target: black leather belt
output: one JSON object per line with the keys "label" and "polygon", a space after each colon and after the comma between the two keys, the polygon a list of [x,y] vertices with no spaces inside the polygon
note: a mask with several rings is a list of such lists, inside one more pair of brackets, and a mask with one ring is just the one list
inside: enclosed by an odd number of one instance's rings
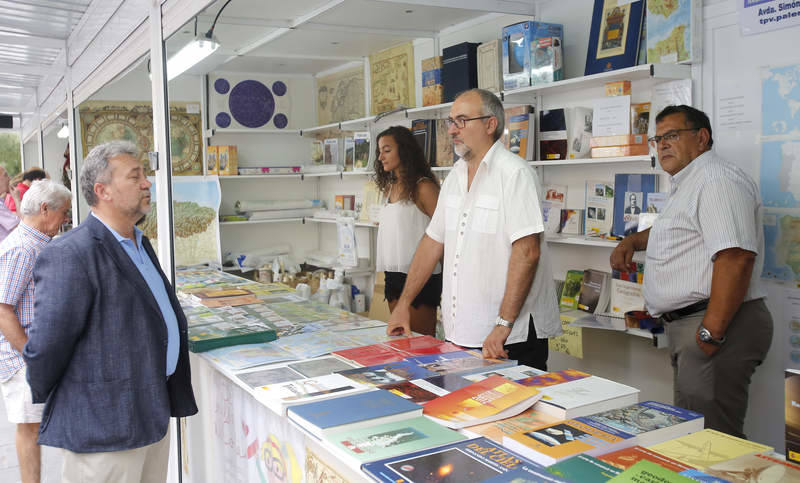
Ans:
{"label": "black leather belt", "polygon": [[673,311],[667,312],[661,315],[659,318],[662,322],[668,323],[682,318],[692,314],[706,309],[709,301],[706,299]]}

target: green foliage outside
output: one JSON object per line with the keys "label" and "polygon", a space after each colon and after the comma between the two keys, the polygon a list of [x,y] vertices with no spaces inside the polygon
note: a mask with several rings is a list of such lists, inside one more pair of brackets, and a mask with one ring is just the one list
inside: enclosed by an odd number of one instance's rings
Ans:
{"label": "green foliage outside", "polygon": [[20,172],[21,168],[20,141],[17,133],[0,133],[0,163],[6,170],[11,177],[12,177]]}

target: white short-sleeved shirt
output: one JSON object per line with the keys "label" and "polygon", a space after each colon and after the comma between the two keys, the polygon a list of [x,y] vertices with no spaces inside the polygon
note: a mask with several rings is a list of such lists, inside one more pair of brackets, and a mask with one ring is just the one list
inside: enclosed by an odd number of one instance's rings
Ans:
{"label": "white short-sleeved shirt", "polygon": [[719,251],[735,247],[756,253],[756,259],[745,301],[761,298],[767,296],[760,282],[763,260],[764,244],[762,226],[762,210],[759,191],[755,183],[743,170],[724,160],[711,151],[706,151],[671,178],[671,192],[662,212],[651,227],[646,254],[643,294],[648,311],[655,316],[710,298],[714,258]]}
{"label": "white short-sleeved shirt", "polygon": [[[445,335],[448,340],[463,346],[480,347],[494,327],[504,295],[512,243],[523,236],[539,233],[544,237],[544,227],[540,198],[542,191],[535,171],[523,160],[506,149],[500,142],[496,142],[481,161],[468,192],[468,164],[462,159],[458,160],[443,184],[435,212],[426,231],[427,235],[444,246],[443,290],[441,307]],[[527,341],[528,336],[528,319],[532,314],[538,339],[562,334],[547,244],[542,237],[540,256],[533,284],[505,344]]]}

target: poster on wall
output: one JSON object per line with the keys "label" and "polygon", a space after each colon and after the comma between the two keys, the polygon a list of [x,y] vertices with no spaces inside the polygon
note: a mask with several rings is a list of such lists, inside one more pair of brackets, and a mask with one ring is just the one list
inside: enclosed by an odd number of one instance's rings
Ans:
{"label": "poster on wall", "polygon": [[[173,192],[174,243],[175,267],[187,266],[208,263],[221,263],[219,224],[219,210],[221,199],[220,185],[217,177],[192,176],[173,179]],[[151,201],[151,211],[138,226],[151,241],[152,246],[157,252],[157,202]],[[152,179],[151,200],[156,200],[156,185]]]}
{"label": "poster on wall", "polygon": [[739,22],[742,35],[751,35],[800,25],[800,2],[788,2],[784,0],[738,0]]}
{"label": "poster on wall", "polygon": [[291,80],[280,76],[233,74],[209,75],[209,123],[211,128],[220,131],[228,129],[245,130],[280,130],[294,127],[295,116],[292,110],[292,98],[295,94]]}
{"label": "poster on wall", "polygon": [[318,125],[322,125],[365,117],[365,94],[364,71],[363,65],[353,68],[322,77],[316,79]]}
{"label": "poster on wall", "polygon": [[[152,106],[150,101],[121,102],[109,101],[87,101],[80,105],[79,112],[84,159],[93,147],[114,140],[125,140],[134,143],[140,152],[140,160],[147,168],[148,175],[155,173],[150,170],[147,153],[153,150],[153,127]],[[190,176],[202,174],[202,145],[200,107],[198,103],[170,103],[170,145],[173,176]]]}
{"label": "poster on wall", "polygon": [[370,55],[371,113],[375,114],[390,111],[400,106],[415,107],[414,65],[413,44],[409,42],[404,44],[375,53]]}

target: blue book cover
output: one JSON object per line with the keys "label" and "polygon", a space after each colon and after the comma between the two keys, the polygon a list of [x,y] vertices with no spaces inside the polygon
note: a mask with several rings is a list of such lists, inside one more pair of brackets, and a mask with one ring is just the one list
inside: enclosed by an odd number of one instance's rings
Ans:
{"label": "blue book cover", "polygon": [[450,374],[467,375],[479,372],[484,372],[490,369],[498,369],[506,367],[516,366],[517,362],[512,360],[490,359],[484,359],[478,351],[458,351],[449,353],[412,357],[406,358],[406,361],[419,366],[427,370],[432,371],[437,374]]}
{"label": "blue book cover", "polygon": [[685,470],[678,474],[692,479],[699,482],[708,483],[730,483],[730,482],[702,472],[702,471],[695,469],[691,469]]}
{"label": "blue book cover", "polygon": [[372,386],[378,386],[386,384],[391,384],[413,379],[421,379],[437,375],[436,373],[425,369],[417,365],[407,361],[400,361],[340,371],[338,373],[361,384]]}
{"label": "blue book cover", "polygon": [[332,399],[308,403],[291,407],[287,410],[291,419],[301,418],[311,425],[323,430],[349,424],[406,413],[421,412],[423,407],[384,390],[370,391]]}
{"label": "blue book cover", "polygon": [[559,476],[552,474],[545,469],[523,465],[519,468],[496,476],[486,480],[482,483],[572,483],[577,483]]}
{"label": "blue book cover", "polygon": [[658,174],[615,174],[615,180],[614,209],[612,235],[617,236],[626,236],[637,232],[639,219],[639,215],[644,211],[647,204],[649,194],[657,192],[658,188]]}
{"label": "blue book cover", "polygon": [[[656,401],[645,401],[639,403],[583,417],[576,418],[576,420],[594,426],[601,424],[608,426],[633,436],[675,426],[691,420],[703,420],[703,415],[699,413]],[[702,428],[702,421],[699,426]]]}
{"label": "blue book cover", "polygon": [[594,5],[585,70],[585,76],[634,66],[636,65],[643,22],[644,2],[634,2],[619,6],[617,0],[595,0]]}
{"label": "blue book cover", "polygon": [[541,468],[541,466],[486,438],[477,438],[373,462],[362,465],[362,470],[379,482],[392,483],[408,483],[426,481],[478,482],[524,467]]}

